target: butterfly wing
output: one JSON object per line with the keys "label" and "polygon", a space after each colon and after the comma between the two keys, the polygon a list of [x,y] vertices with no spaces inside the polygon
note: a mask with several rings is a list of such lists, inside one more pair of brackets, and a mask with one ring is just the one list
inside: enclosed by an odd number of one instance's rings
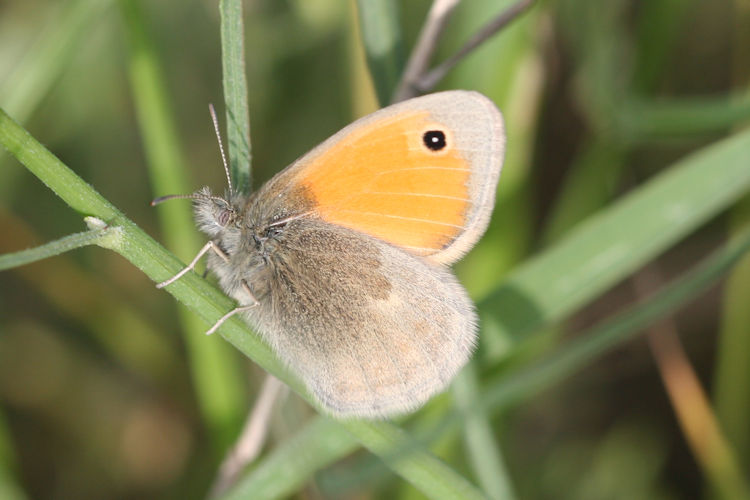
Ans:
{"label": "butterfly wing", "polygon": [[[450,271],[368,235],[316,219],[299,219],[289,223],[279,237],[277,251],[270,254],[262,275],[245,277],[260,303],[246,313],[251,322],[283,360],[297,373],[329,412],[341,417],[384,417],[406,412],[422,405],[432,395],[442,390],[468,359],[475,343],[476,317],[471,302]],[[245,299],[239,289],[235,298]]]}
{"label": "butterfly wing", "polygon": [[265,187],[274,191],[291,189],[302,190],[312,209],[327,222],[366,233],[437,263],[449,264],[459,259],[484,233],[490,218],[504,153],[504,135],[502,117],[492,101],[478,93],[467,91],[449,91],[420,97],[382,109],[346,127],[279,174]]}

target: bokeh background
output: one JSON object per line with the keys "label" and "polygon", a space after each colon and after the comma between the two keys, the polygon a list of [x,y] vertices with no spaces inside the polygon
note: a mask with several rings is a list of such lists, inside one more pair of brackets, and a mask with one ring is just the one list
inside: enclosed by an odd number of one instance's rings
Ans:
{"label": "bokeh background", "polygon": [[[750,115],[750,4],[745,0],[545,0],[458,65],[438,87],[475,89],[491,97],[505,113],[508,150],[492,225],[483,242],[456,268],[460,278],[478,301],[496,289],[510,271],[567,236],[577,223],[643,184],[682,157],[739,130]],[[203,325],[121,256],[95,246],[0,273],[0,498],[203,498],[265,375],[219,336],[202,338]],[[226,184],[206,104],[223,109],[218,2],[191,0],[134,1],[130,0],[6,0],[0,4],[0,105],[65,163],[142,228],[187,262],[201,244],[198,236],[170,246],[170,219],[148,202],[156,196],[207,185],[219,191]],[[745,304],[750,304],[750,281],[746,261],[729,288],[723,281],[648,333],[617,348],[543,391],[534,392],[489,420],[505,478],[518,499],[721,498],[729,491],[749,493],[744,484],[723,477],[715,455],[705,455],[685,433],[685,415],[714,417],[731,452],[730,462],[747,484],[750,461],[750,420],[733,427],[728,415],[750,415],[749,349],[727,347],[725,336],[750,336]],[[254,184],[259,184],[350,121],[379,107],[362,48],[355,2],[333,0],[245,1],[246,54]],[[634,276],[601,295],[573,316],[520,343],[494,333],[488,320],[474,367],[480,383],[521,368],[693,266],[748,220],[748,199],[699,228]],[[22,250],[85,229],[80,218],[6,152],[0,153],[0,253]],[[420,498],[420,494],[367,452],[360,451],[316,472],[291,494],[300,498]],[[448,56],[510,1],[466,0],[456,11],[439,46],[438,59]],[[290,439],[313,412],[293,394],[283,399],[273,415],[266,452]],[[174,144],[189,184],[155,188],[149,153],[166,141]],[[403,60],[416,39],[430,1],[393,2],[401,31]],[[433,443],[433,450],[474,482],[476,473],[459,434]],[[153,138],[143,119],[161,107],[174,125],[174,137]],[[412,420],[412,429],[437,418],[452,399],[447,393]],[[686,413],[675,412],[674,387],[685,388]],[[657,340],[664,330],[679,333],[679,344]],[[149,102],[148,74],[162,83]],[[665,388],[664,377],[673,374],[678,382]],[[723,491],[717,477],[733,484]],[[674,357],[688,364],[668,364]]]}

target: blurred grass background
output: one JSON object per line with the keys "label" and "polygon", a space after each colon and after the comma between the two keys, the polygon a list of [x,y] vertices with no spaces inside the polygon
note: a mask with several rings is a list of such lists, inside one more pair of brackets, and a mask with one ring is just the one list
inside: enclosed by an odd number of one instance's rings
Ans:
{"label": "blurred grass background", "polygon": [[[406,425],[416,434],[439,423],[454,402],[465,411],[463,434],[443,433],[430,448],[491,497],[582,499],[621,498],[740,498],[746,495],[750,455],[750,260],[746,256],[723,281],[649,333],[649,339],[677,330],[690,364],[686,372],[665,361],[654,342],[631,340],[543,391],[529,389],[489,417],[471,414],[471,407],[544,358],[654,288],[688,271],[748,225],[750,198],[726,195],[715,217],[681,235],[656,261],[630,263],[641,271],[614,287],[608,285],[565,321],[540,321],[529,333],[503,324],[502,283],[536,256],[581,232],[578,222],[606,213],[614,201],[645,186],[677,161],[739,131],[750,115],[750,5],[745,1],[664,0],[659,2],[560,0],[539,2],[533,10],[460,64],[439,87],[475,89],[489,95],[505,113],[508,149],[491,229],[474,251],[457,266],[457,273],[480,305],[483,318],[482,340],[476,359],[449,394],[437,398]],[[219,461],[237,433],[264,374],[218,336],[203,338],[204,325],[116,253],[93,247],[0,273],[0,498],[203,498]],[[0,4],[0,106],[129,217],[187,262],[202,242],[174,226],[188,226],[185,206],[148,207],[153,196],[209,186],[219,190],[225,183],[206,105],[223,103],[218,5],[210,1],[11,0]],[[339,128],[378,106],[360,37],[356,5],[350,1],[245,2],[245,26],[254,183],[259,184]],[[294,396],[282,403],[273,421],[269,452],[257,469],[247,498],[294,494],[304,498],[418,498],[422,495],[366,452],[346,453],[348,445],[319,419],[302,428],[312,412]],[[82,230],[80,218],[5,152],[0,159],[0,253],[17,251]],[[451,21],[438,51],[444,58],[510,1],[463,1]],[[390,3],[389,18],[399,29],[402,65],[416,37],[430,2]],[[692,372],[705,388],[725,453],[710,452],[716,441],[690,439],[690,418],[706,409],[689,385]],[[278,470],[316,449],[308,471],[294,480],[276,475],[263,484],[262,472],[279,460]],[[145,165],[173,163],[182,173],[165,180]],[[644,212],[629,225],[646,227],[661,214]],[[700,184],[682,211],[701,210]],[[548,269],[550,283],[565,278],[571,267]],[[737,161],[750,172],[750,150],[743,149]],[[716,163],[717,179],[731,171]],[[611,239],[623,226],[600,234]]]}

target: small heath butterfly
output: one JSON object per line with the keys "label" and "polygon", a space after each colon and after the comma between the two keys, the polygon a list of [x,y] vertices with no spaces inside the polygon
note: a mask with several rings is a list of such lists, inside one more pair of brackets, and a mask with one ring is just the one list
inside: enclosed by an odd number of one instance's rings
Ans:
{"label": "small heath butterfly", "polygon": [[172,283],[195,265],[201,255],[208,253],[207,265],[225,291],[240,304],[213,327],[211,333],[230,315],[240,312],[287,365],[302,379],[323,407],[334,416],[382,418],[414,410],[444,388],[468,360],[476,343],[477,317],[471,301],[448,267],[473,246],[488,226],[504,154],[504,132],[501,114],[491,100],[474,91],[448,91],[415,98],[380,110],[349,125],[272,178],[262,188],[249,196],[230,190],[221,198],[205,187],[192,195],[197,224],[211,239],[191,265],[159,287]]}

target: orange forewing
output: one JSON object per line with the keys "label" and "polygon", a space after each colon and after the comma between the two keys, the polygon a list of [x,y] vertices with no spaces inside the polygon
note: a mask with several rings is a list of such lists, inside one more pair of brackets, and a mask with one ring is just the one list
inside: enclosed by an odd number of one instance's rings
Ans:
{"label": "orange forewing", "polygon": [[[373,122],[353,131],[347,136],[314,158],[300,170],[295,181],[301,183],[314,200],[317,212],[324,220],[372,235],[420,255],[429,255],[446,247],[462,232],[470,206],[468,183],[471,168],[456,148],[450,131],[444,125],[431,121],[427,112],[411,111]],[[439,129],[445,133],[447,146],[439,152],[432,151],[425,146],[422,139],[425,131]]]}

